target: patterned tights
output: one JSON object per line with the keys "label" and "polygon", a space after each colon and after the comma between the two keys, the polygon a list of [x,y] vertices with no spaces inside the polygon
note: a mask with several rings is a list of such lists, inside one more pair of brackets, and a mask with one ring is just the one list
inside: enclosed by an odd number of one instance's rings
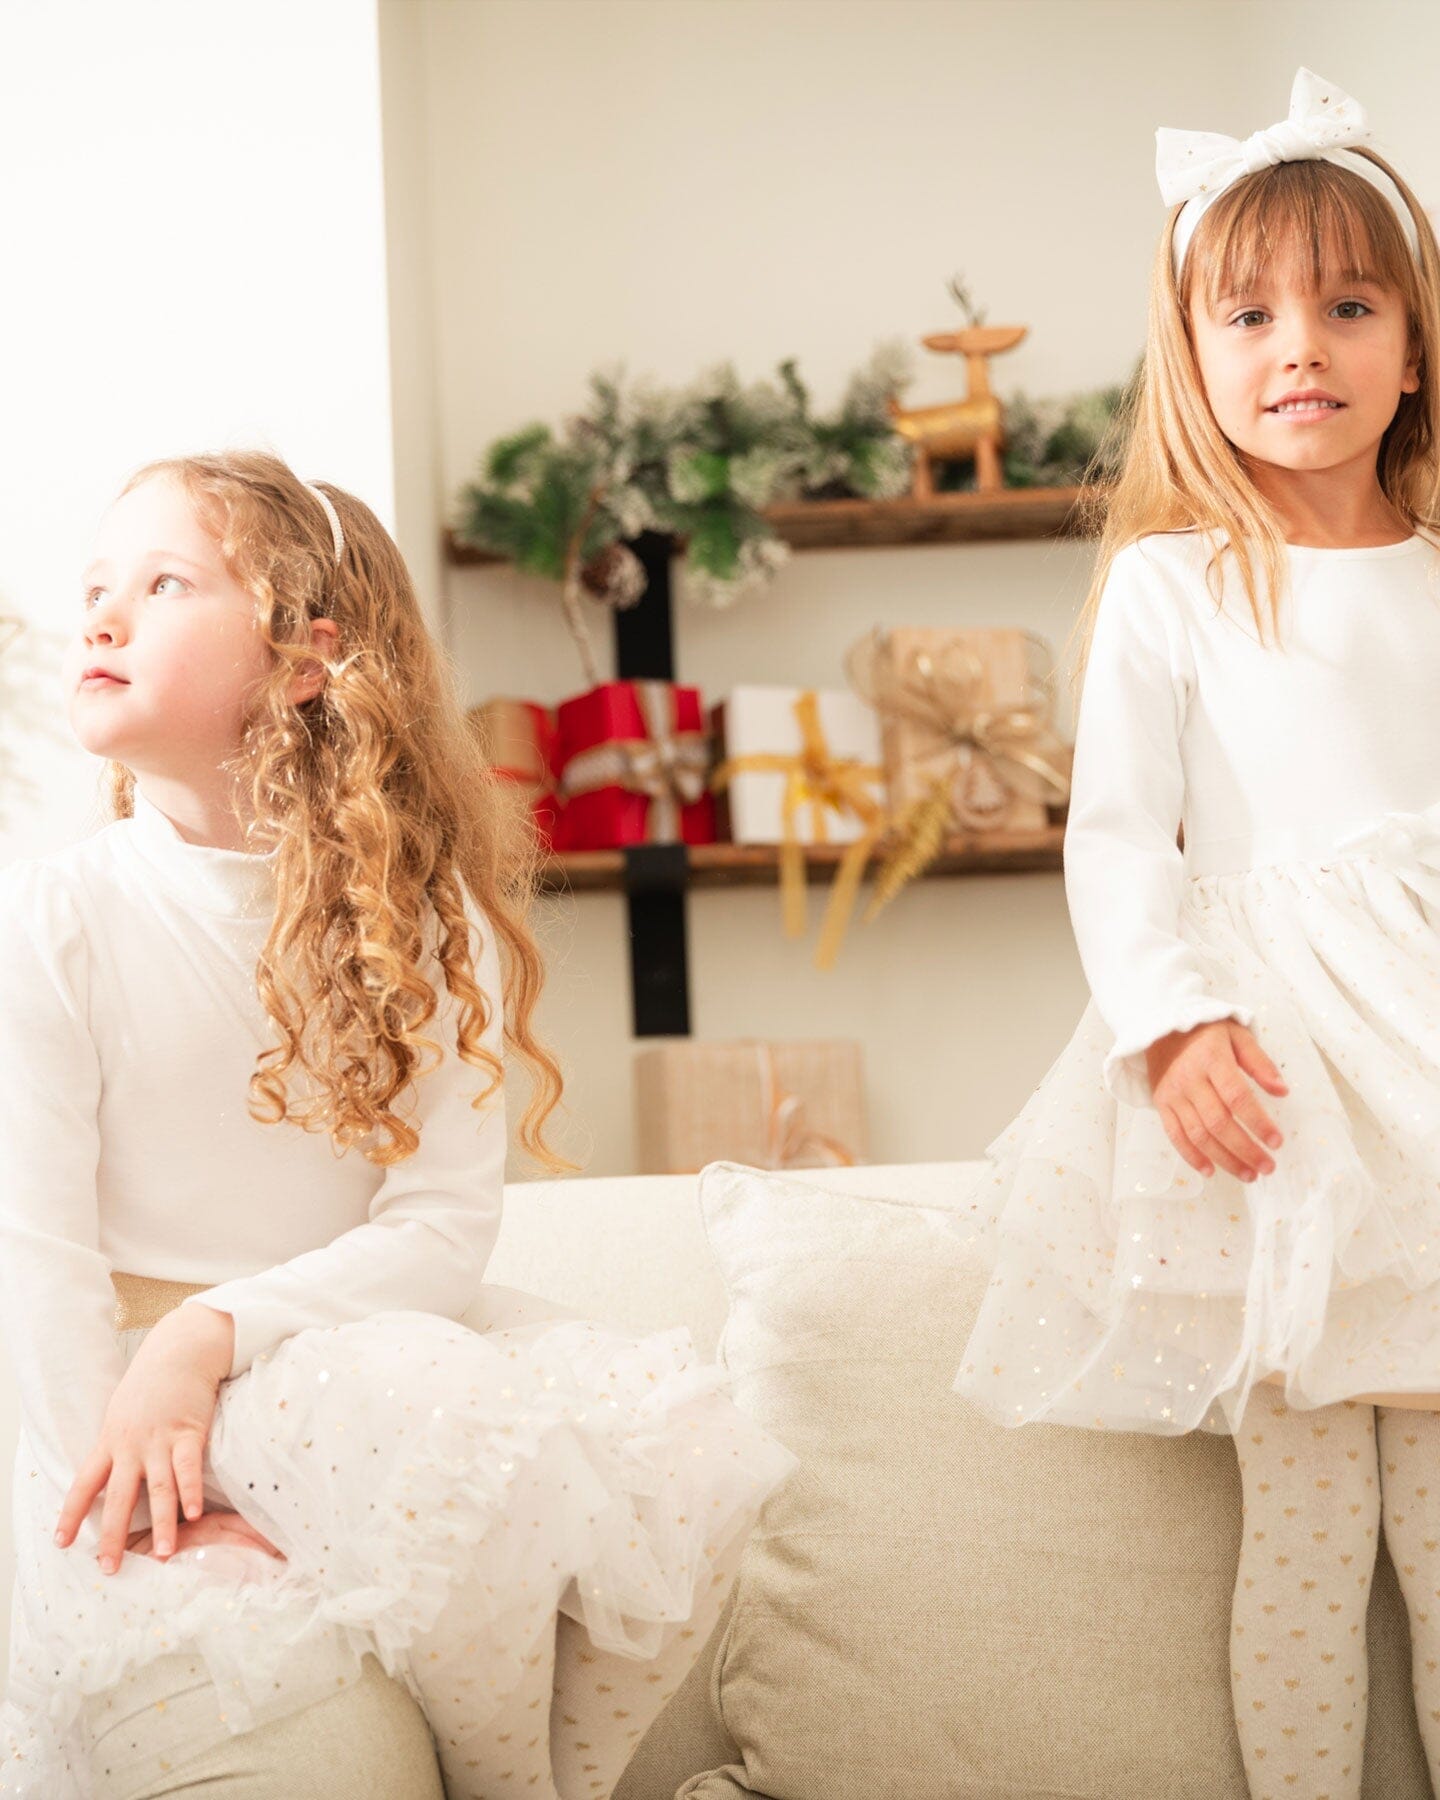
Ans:
{"label": "patterned tights", "polygon": [[670,1626],[657,1656],[643,1661],[595,1648],[584,1626],[562,1613],[528,1663],[525,1675],[486,1730],[482,1763],[465,1774],[475,1800],[607,1800],[644,1734],[700,1656],[735,1581],[749,1532],[748,1525],[712,1557],[710,1581],[702,1584],[690,1619]]}
{"label": "patterned tights", "polygon": [[1366,1619],[1381,1522],[1409,1614],[1417,1716],[1433,1785],[1440,1786],[1440,1413],[1352,1400],[1313,1410],[1291,1410],[1276,1387],[1255,1387],[1235,1439],[1243,1490],[1242,1541],[1232,1612],[1232,1685],[1237,1726],[1251,1800],[1359,1800],[1368,1697]]}

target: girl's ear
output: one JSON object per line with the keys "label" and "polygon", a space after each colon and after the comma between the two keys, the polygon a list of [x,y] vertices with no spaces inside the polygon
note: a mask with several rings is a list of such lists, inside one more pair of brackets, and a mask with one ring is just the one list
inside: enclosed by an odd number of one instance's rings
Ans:
{"label": "girl's ear", "polygon": [[[300,665],[292,683],[289,697],[294,704],[301,704],[313,698],[322,688],[326,677],[324,663],[308,661]],[[321,618],[310,621],[311,646],[322,653],[333,655],[339,637],[338,628],[333,620]]]}

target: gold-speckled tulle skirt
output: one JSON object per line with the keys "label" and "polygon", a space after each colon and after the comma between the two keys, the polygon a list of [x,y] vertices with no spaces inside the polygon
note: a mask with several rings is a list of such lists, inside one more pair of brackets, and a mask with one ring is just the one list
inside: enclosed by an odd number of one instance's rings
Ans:
{"label": "gold-speckled tulle skirt", "polygon": [[[407,1308],[293,1332],[221,1384],[203,1463],[208,1502],[231,1507],[283,1553],[280,1561],[251,1546],[214,1541],[164,1560],[128,1553],[112,1576],[96,1577],[94,1522],[65,1550],[52,1540],[61,1501],[21,1428],[12,1493],[18,1593],[10,1687],[0,1706],[0,1792],[9,1800],[86,1800],[84,1713],[129,1673],[168,1649],[187,1648],[225,1701],[217,1732],[243,1732],[296,1712],[356,1678],[370,1654],[422,1704],[440,1753],[447,1792],[470,1792],[468,1764],[562,1612],[600,1649],[644,1663],[694,1614],[721,1548],[752,1527],[767,1494],[799,1466],[797,1457],[733,1404],[723,1367],[700,1357],[685,1327],[635,1334],[528,1296],[529,1322],[494,1329]],[[115,1326],[127,1364],[155,1324],[201,1285],[115,1272]]]}
{"label": "gold-speckled tulle skirt", "polygon": [[1272,1169],[1249,1184],[1222,1168],[1206,1178],[1181,1157],[1157,1108],[1120,1103],[1104,1089],[1101,1070],[1116,1040],[1092,999],[1073,1035],[1009,1126],[985,1147],[990,1166],[962,1225],[993,1267],[953,1388],[1003,1425],[1047,1422],[1126,1431],[1234,1433],[1253,1387],[1272,1376],[1291,1409],[1313,1409],[1356,1397],[1440,1393],[1440,803],[1432,821],[1395,822],[1397,849],[1315,863],[1291,861],[1188,879],[1177,927],[1211,994],[1238,998],[1254,1013],[1253,1037],[1288,1083],[1281,1096],[1244,1084],[1284,1136]]}

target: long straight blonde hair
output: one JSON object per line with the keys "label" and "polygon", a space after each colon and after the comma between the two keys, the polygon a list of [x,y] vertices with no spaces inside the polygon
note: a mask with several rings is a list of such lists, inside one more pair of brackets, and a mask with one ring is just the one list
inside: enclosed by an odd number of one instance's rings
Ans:
{"label": "long straight blonde hair", "polygon": [[1206,571],[1208,590],[1220,601],[1220,559],[1227,545],[1233,551],[1258,633],[1264,634],[1255,552],[1265,577],[1265,609],[1278,635],[1278,610],[1288,572],[1282,521],[1250,478],[1242,457],[1215,420],[1203,386],[1191,324],[1193,303],[1212,309],[1224,294],[1252,288],[1276,262],[1293,257],[1318,289],[1323,279],[1370,280],[1403,297],[1410,333],[1407,361],[1419,357],[1419,388],[1403,395],[1379,446],[1376,471],[1383,494],[1416,532],[1440,526],[1440,254],[1425,208],[1390,164],[1366,147],[1357,149],[1392,178],[1415,218],[1420,250],[1418,263],[1389,202],[1369,182],[1327,159],[1288,160],[1244,176],[1209,206],[1194,231],[1177,280],[1173,265],[1173,239],[1181,203],[1172,208],[1154,255],[1149,290],[1147,341],[1139,377],[1128,389],[1091,467],[1117,455],[1114,439],[1127,438],[1109,495],[1096,490],[1083,496],[1077,512],[1084,528],[1099,537],[1097,560],[1075,631],[1082,641],[1072,680],[1078,692],[1109,567],[1119,549],[1150,533],[1196,528],[1212,548]]}
{"label": "long straight blonde hair", "polygon": [[[326,483],[346,540],[338,567],[324,510],[284,462],[266,451],[236,450],[155,460],[130,475],[122,494],[155,477],[177,482],[220,549],[225,567],[252,598],[272,663],[248,703],[241,748],[228,767],[249,796],[251,838],[276,849],[277,910],[257,967],[257,990],[281,1040],[261,1053],[250,1079],[251,1117],[328,1132],[339,1152],[358,1142],[367,1161],[388,1166],[411,1156],[421,1140],[396,1107],[417,1078],[420,1051],[439,1048],[423,1034],[440,998],[426,967],[429,925],[438,917],[435,951],[447,991],[459,1000],[456,1052],[490,1077],[472,1103],[478,1109],[504,1081],[504,1062],[480,1041],[499,1003],[505,1041],[532,1075],[532,1098],[519,1124],[519,1143],[552,1174],[578,1169],[544,1143],[543,1125],[563,1095],[561,1069],[532,1029],[544,964],[528,920],[540,850],[529,816],[494,778],[419,604],[406,564],[385,526],[359,497]],[[477,985],[464,898],[467,888],[497,936],[503,992],[493,1000]],[[324,685],[298,707],[288,696],[297,670],[316,659],[309,622],[324,617],[339,629]],[[115,818],[133,815],[135,772],[114,761],[109,766],[110,809]],[[285,1077],[297,1063],[311,1081],[311,1099],[302,1106],[290,1100]]]}

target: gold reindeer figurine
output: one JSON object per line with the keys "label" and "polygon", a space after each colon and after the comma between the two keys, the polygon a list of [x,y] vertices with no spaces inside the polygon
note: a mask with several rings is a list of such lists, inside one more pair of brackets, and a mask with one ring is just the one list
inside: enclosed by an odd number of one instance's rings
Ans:
{"label": "gold reindeer figurine", "polygon": [[932,461],[974,457],[977,490],[991,492],[1004,489],[1000,455],[1005,440],[1002,404],[989,386],[987,357],[1013,348],[1028,334],[1025,326],[984,326],[972,310],[965,290],[953,278],[948,289],[972,321],[960,330],[927,335],[920,341],[931,351],[964,355],[967,361],[969,392],[960,400],[904,410],[891,396],[888,407],[894,431],[915,446],[912,498],[928,500],[935,498]]}

